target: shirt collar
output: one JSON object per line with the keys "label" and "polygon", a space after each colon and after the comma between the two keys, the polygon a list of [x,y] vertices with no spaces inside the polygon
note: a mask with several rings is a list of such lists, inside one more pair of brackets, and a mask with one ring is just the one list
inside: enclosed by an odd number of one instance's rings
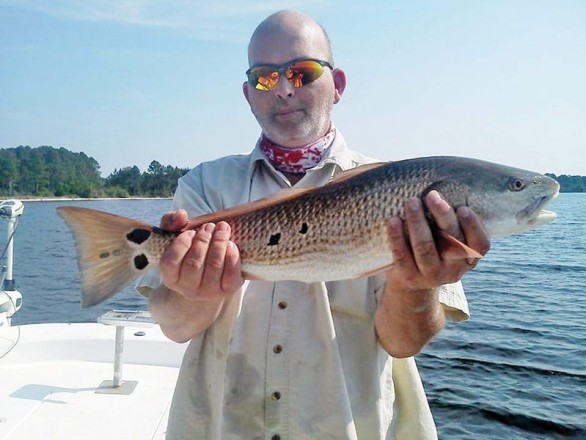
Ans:
{"label": "shirt collar", "polygon": [[[323,158],[318,165],[309,171],[321,169],[327,164],[333,163],[340,171],[344,171],[350,169],[354,166],[351,153],[344,138],[339,129],[336,129],[336,134],[331,145],[326,151]],[[251,177],[257,165],[262,164],[270,169],[273,173],[278,173],[260,149],[260,138],[256,144],[251,154],[251,159],[248,172],[250,177]]]}

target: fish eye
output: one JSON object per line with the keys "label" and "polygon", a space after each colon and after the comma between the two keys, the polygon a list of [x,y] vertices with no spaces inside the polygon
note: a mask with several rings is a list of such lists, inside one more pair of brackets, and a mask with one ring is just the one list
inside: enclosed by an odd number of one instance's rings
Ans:
{"label": "fish eye", "polygon": [[524,189],[526,185],[524,181],[525,180],[523,180],[519,178],[511,178],[509,181],[509,189],[512,191],[520,191]]}

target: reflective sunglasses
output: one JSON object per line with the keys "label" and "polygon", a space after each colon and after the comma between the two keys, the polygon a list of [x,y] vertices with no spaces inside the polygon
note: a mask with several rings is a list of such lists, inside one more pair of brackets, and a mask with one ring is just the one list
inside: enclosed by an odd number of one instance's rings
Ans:
{"label": "reflective sunglasses", "polygon": [[280,78],[283,74],[293,87],[298,88],[311,83],[319,78],[324,73],[324,66],[333,70],[333,66],[326,61],[315,59],[296,59],[281,65],[267,64],[254,66],[246,71],[248,82],[256,89],[262,91],[272,91],[276,88]]}

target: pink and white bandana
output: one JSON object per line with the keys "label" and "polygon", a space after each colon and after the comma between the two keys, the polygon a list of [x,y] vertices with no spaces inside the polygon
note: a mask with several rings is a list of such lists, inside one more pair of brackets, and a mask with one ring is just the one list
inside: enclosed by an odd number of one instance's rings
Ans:
{"label": "pink and white bandana", "polygon": [[284,173],[303,174],[308,170],[316,166],[321,160],[325,151],[331,144],[335,136],[335,128],[332,122],[328,132],[321,138],[309,144],[299,147],[289,148],[280,146],[271,141],[262,133],[260,144],[261,150],[273,166],[278,170]]}

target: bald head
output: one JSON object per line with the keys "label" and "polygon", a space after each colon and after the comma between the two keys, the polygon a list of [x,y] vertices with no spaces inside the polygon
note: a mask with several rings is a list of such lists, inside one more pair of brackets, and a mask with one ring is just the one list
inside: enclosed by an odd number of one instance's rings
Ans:
{"label": "bald head", "polygon": [[[251,38],[248,49],[248,56],[250,66],[260,63],[281,63],[297,57],[307,57],[323,59],[333,64],[333,59],[330,41],[323,27],[312,18],[296,11],[284,10],[272,14],[258,25]],[[282,59],[278,59],[280,54],[284,55]]]}
{"label": "bald head", "polygon": [[[248,49],[249,67],[263,66],[269,70],[282,66],[268,74],[277,76],[276,88],[263,91],[247,81],[243,82],[243,93],[265,136],[282,147],[293,148],[308,144],[324,136],[331,126],[331,114],[333,105],[339,102],[346,85],[345,75],[342,69],[325,67],[321,74],[304,83],[297,84],[294,76],[286,80],[282,79],[284,66],[295,60],[312,59],[327,61],[333,65],[330,43],[325,31],[314,19],[294,11],[279,11],[261,22],[252,35]],[[304,74],[303,70],[290,73],[301,78]]]}

